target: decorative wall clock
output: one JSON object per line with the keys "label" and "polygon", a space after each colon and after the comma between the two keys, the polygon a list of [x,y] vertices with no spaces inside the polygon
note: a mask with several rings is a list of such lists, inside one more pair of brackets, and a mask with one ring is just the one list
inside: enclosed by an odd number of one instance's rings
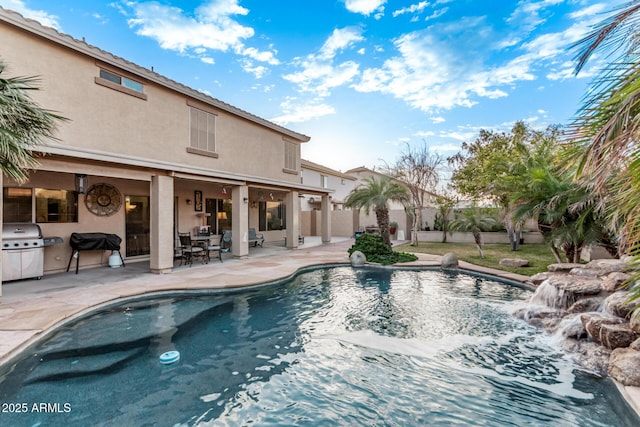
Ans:
{"label": "decorative wall clock", "polygon": [[116,213],[120,208],[122,204],[122,198],[121,194],[116,187],[106,183],[101,183],[93,185],[89,188],[85,197],[85,205],[89,211],[98,216],[110,216]]}

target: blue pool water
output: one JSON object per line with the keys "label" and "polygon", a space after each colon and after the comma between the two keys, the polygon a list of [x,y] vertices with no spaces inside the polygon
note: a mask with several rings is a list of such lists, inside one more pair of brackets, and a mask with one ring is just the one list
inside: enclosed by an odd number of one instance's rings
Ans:
{"label": "blue pool water", "polygon": [[[255,289],[205,295],[185,295],[139,300],[105,309],[65,327],[29,351],[15,364],[4,369],[0,376],[0,426],[54,425],[179,426],[299,425],[304,426],[451,426],[639,426],[640,421],[620,396],[612,383],[580,371],[564,355],[549,344],[550,339],[509,314],[515,304],[530,295],[530,291],[491,280],[453,272],[339,267],[309,271],[288,282]],[[180,360],[173,364],[160,364],[159,356],[168,351],[180,351]]]}

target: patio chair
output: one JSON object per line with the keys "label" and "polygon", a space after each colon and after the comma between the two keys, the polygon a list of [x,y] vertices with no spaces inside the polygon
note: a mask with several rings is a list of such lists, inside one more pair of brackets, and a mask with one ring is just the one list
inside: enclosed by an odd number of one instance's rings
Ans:
{"label": "patio chair", "polygon": [[189,264],[190,267],[193,263],[193,258],[198,257],[203,263],[207,263],[205,248],[192,244],[190,233],[178,233],[180,243],[181,259],[181,263]]}
{"label": "patio chair", "polygon": [[257,234],[255,228],[249,228],[248,233],[248,241],[249,243],[253,243],[253,246],[256,247],[259,245],[263,248],[264,239],[263,234]]}
{"label": "patio chair", "polygon": [[222,252],[229,252],[231,251],[232,239],[232,232],[229,230],[223,232],[220,243],[221,251]]}
{"label": "patio chair", "polygon": [[[221,261],[219,262],[223,262],[222,257],[222,249],[221,245],[222,241],[222,237],[219,237],[217,244],[215,241],[209,240],[209,241],[206,247],[206,255],[208,260],[212,259],[211,258],[211,252],[213,252],[217,253],[217,258]],[[213,235],[210,237],[213,239],[217,236]]]}

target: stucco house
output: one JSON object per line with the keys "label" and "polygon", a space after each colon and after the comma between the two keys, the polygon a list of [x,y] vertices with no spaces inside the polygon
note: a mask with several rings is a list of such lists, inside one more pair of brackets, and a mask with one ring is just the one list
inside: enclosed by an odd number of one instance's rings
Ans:
{"label": "stucco house", "polygon": [[[398,225],[396,235],[391,237],[399,238],[410,239],[412,224],[412,217],[406,212],[404,207],[401,203],[389,201],[389,216],[390,222],[396,222]],[[361,166],[347,171],[345,173],[357,179],[353,184],[354,188],[362,184],[364,180],[372,176],[379,178],[388,176],[381,172]],[[354,230],[363,230],[369,227],[375,227],[377,223],[374,212],[370,212],[368,216],[364,211],[360,211],[354,217]],[[436,194],[424,190],[424,205],[422,208],[423,220],[433,220]],[[395,180],[401,185],[406,186],[401,180]]]}
{"label": "stucco house", "polygon": [[[3,222],[38,223],[45,236],[61,236],[66,243],[46,247],[44,253],[44,274],[65,271],[71,252],[68,240],[72,232],[100,232],[116,234],[122,238],[122,253],[128,261],[149,260],[152,272],[163,273],[173,270],[177,232],[194,232],[196,227],[207,226],[213,234],[232,229],[234,256],[243,257],[249,254],[247,236],[250,227],[263,234],[266,241],[286,241],[289,248],[297,248],[300,231],[300,194],[314,195],[325,209],[322,214],[329,225],[322,233],[323,241],[329,241],[331,233],[329,221],[330,191],[318,182],[301,182],[300,145],[309,141],[310,137],[270,122],[105,51],[0,7],[1,58],[7,66],[2,77],[39,76],[39,89],[31,94],[40,105],[69,119],[58,126],[57,141],[49,141],[37,150],[40,166],[29,172],[29,182],[20,185],[3,176]],[[105,265],[108,254],[96,250],[82,255],[81,268]]]}
{"label": "stucco house", "polygon": [[[357,178],[353,176],[301,158],[301,183],[308,185],[318,185],[326,191],[330,191],[329,218],[332,236],[353,237],[353,218],[354,212],[344,206],[345,199],[355,186]],[[321,235],[323,230],[322,219],[325,213],[322,207],[322,199],[316,195],[303,193],[300,197],[301,205],[301,229],[302,235]]]}

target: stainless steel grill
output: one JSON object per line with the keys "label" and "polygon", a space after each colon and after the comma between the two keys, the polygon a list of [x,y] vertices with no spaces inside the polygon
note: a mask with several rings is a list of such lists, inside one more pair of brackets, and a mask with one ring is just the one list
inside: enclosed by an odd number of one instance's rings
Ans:
{"label": "stainless steel grill", "polygon": [[3,223],[2,238],[2,280],[5,281],[22,279],[34,277],[40,279],[44,273],[44,240],[40,228],[37,224],[27,223]]}

